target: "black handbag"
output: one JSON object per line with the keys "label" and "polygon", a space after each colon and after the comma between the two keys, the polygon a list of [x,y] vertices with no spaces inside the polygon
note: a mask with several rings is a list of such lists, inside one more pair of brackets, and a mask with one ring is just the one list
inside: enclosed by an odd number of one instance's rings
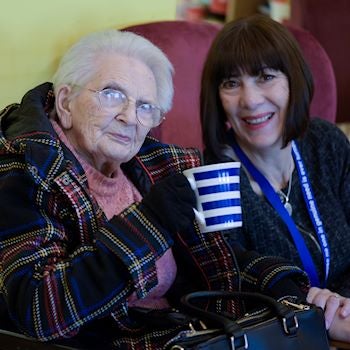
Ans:
{"label": "black handbag", "polygon": [[[270,297],[257,293],[235,292],[201,291],[185,295],[181,300],[188,314],[199,319],[209,326],[207,329],[182,331],[166,345],[165,349],[170,350],[200,350],[236,350],[240,349],[259,350],[309,350],[329,350],[328,340],[325,325],[323,310],[313,305],[307,304],[298,304],[285,300],[280,302]],[[264,308],[251,313],[247,313],[242,318],[234,320],[222,315],[207,311],[192,302],[195,300],[200,301],[215,298],[229,299],[234,298],[246,299],[263,304]]]}

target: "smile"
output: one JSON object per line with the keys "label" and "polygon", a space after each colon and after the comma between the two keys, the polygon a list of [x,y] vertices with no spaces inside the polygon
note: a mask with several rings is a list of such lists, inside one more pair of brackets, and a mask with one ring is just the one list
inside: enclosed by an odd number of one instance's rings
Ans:
{"label": "smile", "polygon": [[254,125],[260,124],[266,122],[266,121],[271,119],[274,113],[270,113],[266,115],[261,117],[255,118],[251,118],[243,119],[247,124]]}

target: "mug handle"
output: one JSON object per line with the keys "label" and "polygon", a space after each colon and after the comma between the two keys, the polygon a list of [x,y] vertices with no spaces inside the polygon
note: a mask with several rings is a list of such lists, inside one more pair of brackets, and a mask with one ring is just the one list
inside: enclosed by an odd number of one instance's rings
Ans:
{"label": "mug handle", "polygon": [[195,181],[193,178],[187,177],[186,178],[190,184],[191,187],[194,192],[196,190],[196,186]]}
{"label": "mug handle", "polygon": [[200,212],[194,208],[193,207],[194,214],[195,212],[195,217],[197,221],[200,225],[204,226],[206,225],[205,218],[203,214],[203,213]]}
{"label": "mug handle", "polygon": [[[199,212],[197,209],[193,208],[194,214],[195,212],[195,217],[197,221],[200,225],[205,226],[205,218],[203,214],[204,213]],[[192,189],[194,192],[196,189],[196,184],[194,179],[193,178],[189,178],[187,177],[188,182],[189,182]]]}

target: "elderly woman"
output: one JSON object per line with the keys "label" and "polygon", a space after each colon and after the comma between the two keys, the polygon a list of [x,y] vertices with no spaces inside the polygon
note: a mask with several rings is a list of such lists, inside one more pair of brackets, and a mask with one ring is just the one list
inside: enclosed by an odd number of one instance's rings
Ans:
{"label": "elderly woman", "polygon": [[[180,297],[187,292],[201,289],[238,290],[240,286],[279,297],[290,293],[290,288],[302,295],[309,283],[301,270],[276,258],[262,258],[238,248],[236,258],[220,233],[201,234],[195,221],[192,208],[195,204],[194,194],[182,172],[186,168],[201,165],[198,151],[163,144],[148,136],[149,131],[160,124],[171,105],[173,92],[171,64],[162,52],[147,40],[132,33],[110,30],[89,35],[82,39],[65,54],[54,77],[53,88],[48,82],[28,92],[20,104],[7,107],[1,114],[0,147],[1,251],[1,265],[0,284],[3,302],[16,329],[44,341],[68,338],[85,347],[132,349],[162,349],[165,343],[179,332],[182,326],[152,325],[152,317],[145,322],[139,322],[135,310],[162,309],[178,305]],[[227,312],[241,312],[238,303],[218,303],[214,308]]]}
{"label": "elderly woman", "polygon": [[296,41],[284,26],[263,15],[257,15],[228,23],[221,31],[210,49],[203,73],[201,96],[201,115],[207,163],[238,160],[244,164],[241,183],[243,227],[230,232],[230,242],[239,242],[247,249],[252,249],[262,254],[280,255],[306,270],[313,286],[307,296],[308,301],[325,308],[326,323],[332,336],[350,341],[350,261],[349,257],[350,243],[350,145],[346,137],[337,127],[317,118],[310,120],[309,109],[313,91],[312,76]]}

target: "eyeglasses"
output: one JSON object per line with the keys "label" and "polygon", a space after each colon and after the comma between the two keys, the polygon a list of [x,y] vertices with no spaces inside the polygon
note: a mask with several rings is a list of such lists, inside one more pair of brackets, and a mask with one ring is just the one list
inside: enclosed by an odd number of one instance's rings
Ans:
{"label": "eyeglasses", "polygon": [[126,109],[129,105],[130,101],[134,103],[136,108],[136,117],[138,122],[143,126],[153,128],[161,124],[161,122],[166,118],[163,116],[163,112],[159,107],[152,104],[136,100],[126,95],[126,94],[119,90],[111,88],[107,88],[100,90],[96,90],[76,85],[80,88],[85,89],[97,94],[99,101],[101,109],[108,110],[112,109],[116,112],[120,112]]}

